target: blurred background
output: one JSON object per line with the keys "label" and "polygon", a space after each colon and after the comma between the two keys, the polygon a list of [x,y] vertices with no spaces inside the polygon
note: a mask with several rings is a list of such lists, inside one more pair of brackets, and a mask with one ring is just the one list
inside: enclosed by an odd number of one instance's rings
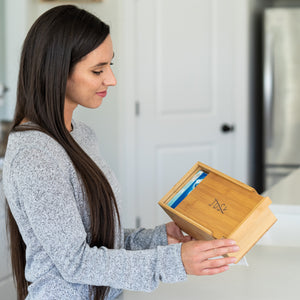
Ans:
{"label": "blurred background", "polygon": [[[93,13],[110,25],[115,54],[113,70],[118,80],[117,87],[112,87],[100,108],[94,111],[78,107],[75,118],[85,122],[95,130],[103,157],[110,165],[119,179],[122,191],[122,217],[126,227],[151,226],[168,220],[156,203],[198,160],[252,186],[261,194],[300,166],[300,160],[297,146],[300,122],[297,118],[299,103],[296,86],[300,78],[298,57],[300,43],[299,32],[300,15],[296,8],[300,6],[300,1],[293,0],[124,0],[80,1],[0,0],[0,164],[3,160],[5,136],[14,114],[19,59],[22,44],[28,30],[38,16],[53,6],[64,4],[75,4]],[[6,248],[4,229],[4,209],[1,205],[0,216],[1,233],[0,252],[4,260],[0,262],[0,289],[6,296],[2,299],[14,299]],[[265,13],[279,8],[284,10],[280,13]]]}

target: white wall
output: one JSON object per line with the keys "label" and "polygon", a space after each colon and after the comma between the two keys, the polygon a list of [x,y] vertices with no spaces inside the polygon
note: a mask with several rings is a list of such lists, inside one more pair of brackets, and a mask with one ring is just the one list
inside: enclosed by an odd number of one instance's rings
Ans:
{"label": "white wall", "polygon": [[5,6],[4,17],[4,21],[5,25],[4,32],[5,38],[4,36],[5,66],[5,82],[9,89],[5,96],[5,102],[2,111],[5,119],[12,119],[14,110],[18,74],[19,60],[22,43],[25,37],[27,30],[27,5],[26,0],[4,0]]}
{"label": "white wall", "polygon": [[[119,68],[119,59],[118,54],[119,44],[120,11],[119,9],[121,0],[106,0],[102,2],[91,2],[89,3],[72,1],[56,2],[43,2],[39,0],[6,0],[6,16],[12,16],[7,18],[6,23],[6,60],[11,63],[6,66],[6,82],[10,89],[7,95],[6,104],[2,111],[6,119],[12,119],[15,105],[15,94],[17,83],[18,69],[21,47],[27,32],[37,17],[45,11],[52,7],[63,4],[75,4],[80,7],[86,9],[99,17],[111,27],[111,35],[113,40],[115,53],[114,68],[115,74],[118,80]],[[105,99],[103,105],[98,109],[94,111],[81,108],[77,109],[74,117],[85,122],[95,130],[100,142],[100,148],[104,157],[118,175],[119,171],[119,155],[118,151],[119,147],[119,138],[118,134],[119,130],[118,105],[119,101],[118,96],[118,86],[110,89],[108,95]]]}
{"label": "white wall", "polygon": [[[4,13],[4,1],[2,0],[0,0],[0,41],[3,41],[4,39],[4,17],[3,19]],[[2,68],[3,65],[4,67],[4,46],[2,42],[0,42],[0,83],[3,83],[4,77],[4,71]]]}

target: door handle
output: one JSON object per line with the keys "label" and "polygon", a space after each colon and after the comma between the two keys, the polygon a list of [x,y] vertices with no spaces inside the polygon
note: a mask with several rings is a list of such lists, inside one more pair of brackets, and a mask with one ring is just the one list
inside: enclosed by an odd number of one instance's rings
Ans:
{"label": "door handle", "polygon": [[221,131],[224,133],[233,132],[234,130],[234,125],[227,124],[223,124],[221,127]]}

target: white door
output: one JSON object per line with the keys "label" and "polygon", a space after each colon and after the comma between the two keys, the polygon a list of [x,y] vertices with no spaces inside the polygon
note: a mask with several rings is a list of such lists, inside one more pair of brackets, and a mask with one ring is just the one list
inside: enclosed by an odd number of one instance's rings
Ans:
{"label": "white door", "polygon": [[[136,190],[136,210],[143,226],[151,226],[169,220],[156,202],[198,161],[205,163],[229,175],[234,176],[237,119],[235,118],[237,97],[235,89],[236,67],[236,38],[235,1],[211,0],[137,0],[135,5],[136,55],[137,68],[135,81],[136,85],[137,112],[136,121],[136,167],[137,171]],[[239,167],[244,169],[247,162]]]}

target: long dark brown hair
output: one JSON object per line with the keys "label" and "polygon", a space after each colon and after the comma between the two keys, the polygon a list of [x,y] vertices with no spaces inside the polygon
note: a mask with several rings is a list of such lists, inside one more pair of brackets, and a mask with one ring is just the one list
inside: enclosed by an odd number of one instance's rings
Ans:
{"label": "long dark brown hair", "polygon": [[[95,163],[81,148],[71,136],[65,125],[64,118],[64,105],[67,80],[77,62],[101,44],[109,34],[109,27],[95,16],[82,9],[72,5],[63,5],[52,8],[39,17],[29,31],[23,45],[18,82],[16,110],[11,132],[29,130],[39,130],[55,139],[65,150],[71,159],[76,170],[82,180],[90,210],[90,229],[91,237],[90,246],[113,248],[114,244],[116,226],[120,226],[120,218],[114,194],[110,185],[104,174]],[[26,296],[29,283],[26,280],[24,272],[26,263],[25,258],[26,247],[12,213],[7,204],[7,223],[10,239],[12,267],[19,300],[23,300]],[[104,299],[110,287],[100,286],[92,286],[90,292],[90,299]],[[20,122],[25,119],[29,120],[36,126],[19,126]]]}

